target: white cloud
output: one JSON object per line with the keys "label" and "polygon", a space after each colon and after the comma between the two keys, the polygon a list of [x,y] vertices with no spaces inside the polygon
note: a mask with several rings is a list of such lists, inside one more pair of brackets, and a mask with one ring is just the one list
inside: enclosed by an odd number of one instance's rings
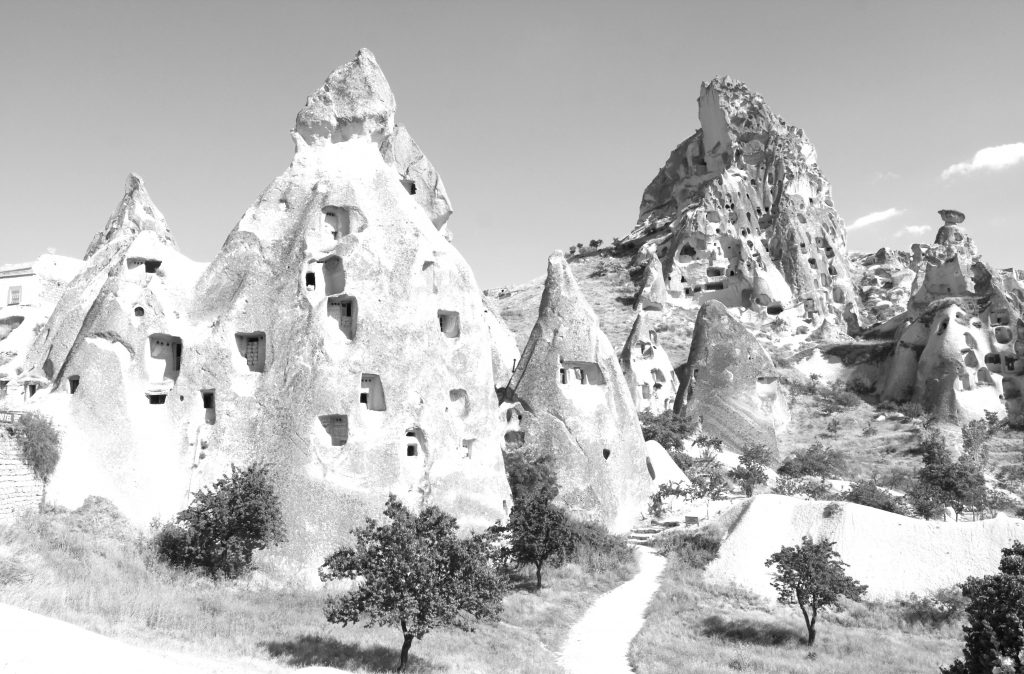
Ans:
{"label": "white cloud", "polygon": [[860,217],[855,220],[847,227],[847,231],[852,231],[880,223],[886,221],[903,214],[906,210],[893,208],[889,208],[882,211],[873,212]]}
{"label": "white cloud", "polygon": [[941,175],[942,179],[947,179],[960,175],[965,175],[982,170],[989,170],[993,171],[1005,169],[1024,162],[1024,142],[1008,144],[984,148],[976,152],[971,161],[953,164],[944,170]]}
{"label": "white cloud", "polygon": [[911,225],[913,226],[908,226],[899,231],[895,236],[900,237],[910,234],[908,235],[918,236],[929,232],[936,228],[928,225]]}

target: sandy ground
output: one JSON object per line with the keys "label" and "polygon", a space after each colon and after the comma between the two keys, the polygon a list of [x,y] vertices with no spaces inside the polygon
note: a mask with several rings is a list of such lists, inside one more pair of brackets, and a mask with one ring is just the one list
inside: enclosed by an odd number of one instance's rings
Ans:
{"label": "sandy ground", "polygon": [[710,582],[738,585],[768,598],[774,598],[776,594],[770,583],[771,570],[763,565],[768,557],[785,545],[796,545],[805,534],[816,540],[826,537],[836,542],[836,549],[849,566],[847,574],[868,586],[867,598],[875,600],[895,599],[912,593],[923,594],[962,582],[968,577],[996,573],[1003,548],[1018,540],[1024,540],[1024,521],[1003,516],[975,522],[946,522],[915,519],[852,503],[838,503],[836,512],[825,516],[826,502],[768,494],[755,497],[721,545],[718,556],[707,568],[706,577]]}
{"label": "sandy ground", "polygon": [[[133,646],[61,621],[0,603],[0,672],[15,674],[61,674],[67,672],[78,674],[263,674],[297,670],[279,667],[271,663],[248,659],[217,659]],[[343,674],[342,670],[323,668],[307,668],[299,671],[307,673],[316,671]]]}
{"label": "sandy ground", "polygon": [[566,640],[559,663],[570,674],[592,674],[599,672],[606,674],[632,674],[628,660],[628,649],[633,638],[642,627],[646,607],[660,585],[660,576],[668,560],[642,545],[635,549],[640,570],[633,578],[601,596],[572,628]]}

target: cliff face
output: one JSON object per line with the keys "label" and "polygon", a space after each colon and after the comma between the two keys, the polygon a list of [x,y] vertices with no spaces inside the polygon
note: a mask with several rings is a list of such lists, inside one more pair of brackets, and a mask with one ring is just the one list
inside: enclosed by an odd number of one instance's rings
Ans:
{"label": "cliff face", "polygon": [[559,252],[550,257],[538,318],[507,389],[506,397],[520,412],[510,438],[525,451],[549,452],[554,455],[560,488],[559,500],[578,517],[600,521],[616,534],[629,530],[643,511],[651,486],[646,452],[635,405],[611,344],[600,328],[594,312],[584,298],[563,256]]}
{"label": "cliff face", "polygon": [[31,373],[47,391],[34,403],[47,409],[68,431],[69,443],[50,492],[55,499],[75,506],[87,493],[109,497],[137,522],[169,517],[187,503],[190,493],[222,475],[232,463],[268,462],[284,506],[289,541],[272,553],[281,566],[310,574],[365,515],[377,514],[390,492],[415,509],[433,503],[458,517],[462,525],[479,529],[503,518],[511,501],[501,453],[502,435],[493,372],[509,368],[507,348],[492,355],[492,334],[503,326],[488,316],[471,270],[442,232],[448,209],[442,184],[406,132],[394,124],[394,98],[372,54],[365,50],[333,74],[297,116],[294,159],[248,209],[210,266],[193,264],[178,252],[166,224],[136,176],[107,226],[91,243],[85,269],[75,279],[31,354]]}
{"label": "cliff face", "polygon": [[1024,423],[1024,403],[1020,394],[1024,386],[1024,281],[1012,270],[995,270],[980,260],[976,246],[961,225],[965,215],[951,209],[940,211],[943,222],[932,245],[914,244],[911,267],[914,275],[907,311],[884,326],[895,332],[893,351],[883,369],[884,374],[878,388],[885,399],[918,401],[929,411],[948,420],[966,420],[981,417],[985,411],[1006,411],[1013,423]]}
{"label": "cliff face", "polygon": [[815,324],[830,314],[841,324],[856,332],[859,300],[851,280],[847,257],[845,228],[833,204],[830,185],[817,167],[815,150],[803,131],[783,121],[765,105],[764,99],[730,78],[717,78],[702,85],[697,110],[702,128],[671,152],[668,161],[644,192],[637,227],[616,245],[623,252],[635,251],[648,242],[653,242],[662,265],[671,301],[686,307],[714,299],[729,307],[751,309],[767,317],[791,310]]}

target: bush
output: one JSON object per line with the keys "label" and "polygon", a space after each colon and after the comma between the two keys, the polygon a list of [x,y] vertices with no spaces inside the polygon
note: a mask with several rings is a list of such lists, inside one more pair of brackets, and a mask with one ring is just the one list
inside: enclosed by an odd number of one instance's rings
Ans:
{"label": "bush", "polygon": [[960,623],[964,619],[967,602],[958,585],[950,588],[942,589],[923,596],[912,594],[905,599],[899,602],[903,620],[910,625],[917,624],[927,627],[936,628],[953,623]]}
{"label": "bush", "polygon": [[525,450],[511,450],[504,453],[505,468],[514,502],[520,502],[535,496],[545,501],[549,501],[556,497],[559,491],[554,456],[549,453]]}
{"label": "bush", "polygon": [[254,551],[285,540],[280,501],[269,480],[269,466],[258,463],[244,469],[231,465],[231,475],[225,475],[211,486],[199,491],[188,508],[177,514],[175,523],[166,525],[156,536],[155,543],[159,556],[172,565],[204,570],[212,576],[236,577],[250,566]]}
{"label": "bush", "polygon": [[25,461],[32,469],[37,478],[46,484],[54,472],[59,461],[61,445],[60,435],[53,423],[48,417],[36,412],[27,412],[20,417],[15,427],[15,438],[23,457]]}
{"label": "bush", "polygon": [[580,565],[586,571],[592,573],[601,573],[610,571],[633,563],[633,554],[624,536],[611,535],[606,527],[599,523],[569,519],[568,532],[572,547],[566,560]]}
{"label": "bush", "polygon": [[722,540],[722,535],[720,531],[707,527],[668,533],[657,540],[657,551],[666,556],[674,556],[688,566],[697,569],[703,569],[717,556]]}
{"label": "bush", "polygon": [[778,474],[793,477],[815,476],[826,478],[839,478],[847,471],[847,462],[845,454],[830,447],[826,447],[819,443],[815,443],[804,450],[796,452],[785,459],[778,470]]}
{"label": "bush", "polygon": [[841,512],[841,508],[840,504],[833,502],[829,502],[823,510],[823,517],[827,518],[831,518],[833,517]]}
{"label": "bush", "polygon": [[922,405],[916,402],[907,402],[898,405],[896,409],[902,414],[910,418],[920,418],[925,415],[925,411]]}
{"label": "bush", "polygon": [[699,424],[692,420],[677,415],[670,410],[656,416],[647,409],[638,415],[643,435],[645,441],[655,440],[667,450],[680,449],[684,446],[684,440],[694,435]]}
{"label": "bush", "polygon": [[907,507],[901,500],[880,487],[873,481],[854,483],[844,497],[846,501],[898,514],[906,514]]}

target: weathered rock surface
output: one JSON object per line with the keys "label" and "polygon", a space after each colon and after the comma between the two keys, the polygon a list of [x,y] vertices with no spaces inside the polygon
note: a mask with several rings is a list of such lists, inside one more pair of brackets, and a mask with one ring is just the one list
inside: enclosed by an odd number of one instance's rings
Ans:
{"label": "weathered rock surface", "polygon": [[712,300],[703,305],[697,317],[688,361],[683,367],[680,384],[674,407],[675,413],[700,418],[705,432],[724,441],[731,448],[738,449],[747,443],[764,443],[773,448],[777,447],[775,428],[787,422],[788,414],[785,398],[780,391],[774,363],[756,339],[729,311],[722,303]]}
{"label": "weathered rock surface", "polygon": [[672,408],[678,387],[678,381],[669,356],[660,345],[657,332],[653,330],[648,330],[642,313],[638,313],[619,357],[619,361],[633,400],[638,412],[649,410],[656,415]]}
{"label": "weathered rock surface", "polygon": [[550,451],[555,457],[560,488],[559,500],[577,517],[603,522],[613,532],[622,533],[629,530],[644,509],[651,484],[643,438],[628,384],[620,369],[616,355],[599,325],[593,310],[585,300],[560,251],[548,259],[548,270],[538,318],[506,392],[508,401],[523,406],[518,438],[524,450]]}
{"label": "weathered rock surface", "polygon": [[964,215],[956,210],[939,211],[943,221],[933,245],[914,244],[912,267],[916,271],[908,311],[876,329],[882,334],[894,333],[895,346],[884,367],[877,387],[883,398],[898,401],[914,400],[944,420],[963,421],[982,417],[985,411],[1006,412],[1014,424],[1024,423],[1024,401],[1020,395],[1024,385],[1024,281],[1015,270],[995,270],[980,260],[975,244],[962,227]]}
{"label": "weathered rock surface", "polygon": [[491,334],[495,331],[470,268],[445,237],[437,217],[446,198],[439,179],[431,179],[413,194],[405,180],[430,168],[403,130],[393,125],[394,98],[372,55],[363,49],[352,62],[334,72],[296,118],[294,159],[246,212],[209,267],[194,264],[178,252],[162,217],[135,176],[124,198],[31,354],[35,372],[53,386],[40,402],[68,429],[69,449],[53,480],[54,495],[71,502],[87,493],[107,496],[137,522],[171,515],[187,503],[188,494],[222,475],[232,463],[268,462],[285,511],[289,543],[269,554],[280,567],[310,574],[366,515],[377,515],[390,492],[415,509],[432,503],[457,516],[465,527],[481,528],[503,518],[511,500],[501,453],[502,432],[495,389]]}
{"label": "weathered rock surface", "polygon": [[701,128],[676,148],[643,195],[637,227],[616,246],[627,253],[653,241],[660,257],[670,298],[683,306],[714,299],[730,307],[741,307],[772,316],[794,308],[812,325],[831,313],[842,326],[857,330],[858,301],[847,262],[845,227],[833,204],[830,185],[816,164],[816,151],[802,130],[785,122],[766,106],[762,97],[727,76],[702,85],[697,104]]}

